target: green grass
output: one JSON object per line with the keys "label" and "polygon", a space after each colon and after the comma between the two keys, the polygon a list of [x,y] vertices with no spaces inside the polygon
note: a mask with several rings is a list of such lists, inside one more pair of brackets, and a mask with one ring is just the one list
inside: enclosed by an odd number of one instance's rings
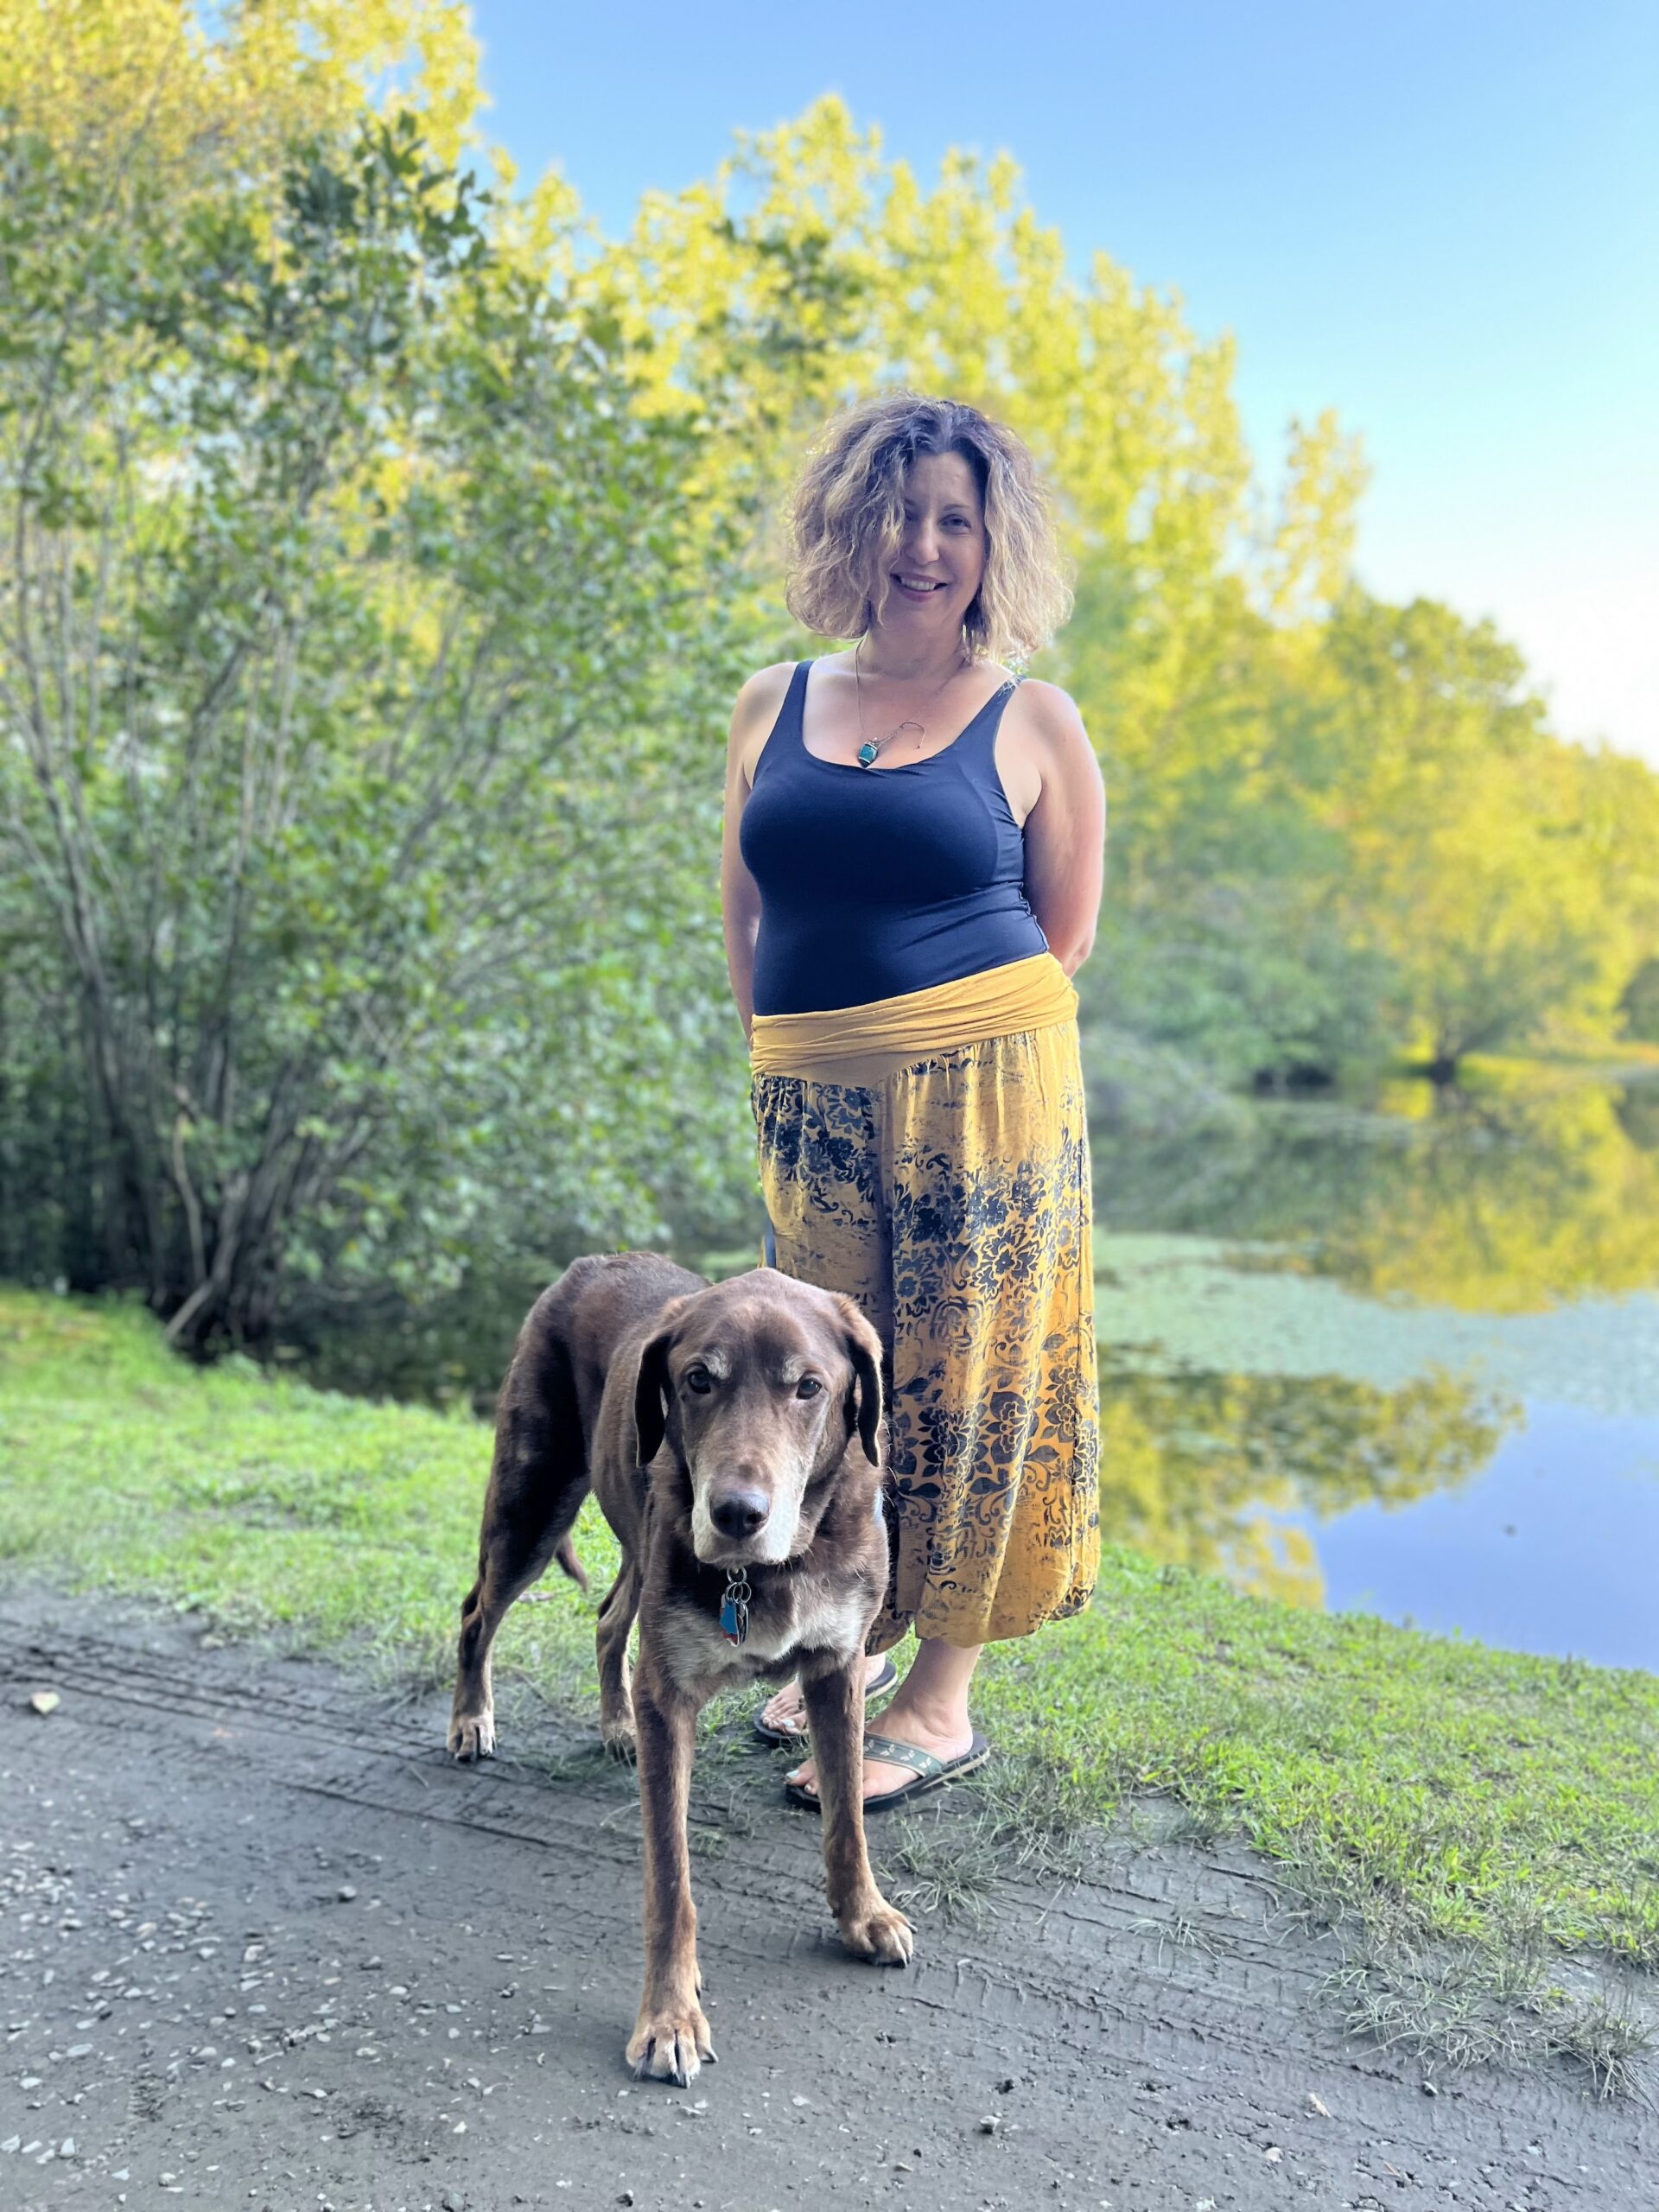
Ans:
{"label": "green grass", "polygon": [[[954,1872],[915,1827],[898,1837],[922,1904],[982,1910],[999,1868],[1076,1872],[1078,1837],[1154,1792],[1177,1802],[1194,1838],[1239,1835],[1272,1860],[1294,1915],[1338,1931],[1346,1963],[1328,1993],[1348,2024],[1450,2063],[1567,2051],[1606,2089],[1627,2088],[1649,2031],[1624,1999],[1568,1986],[1581,1962],[1659,1970],[1659,1677],[1440,1639],[1361,1615],[1322,1616],[1236,1594],[1218,1580],[1109,1549],[1090,1614],[987,1655],[976,1717],[1000,1751],[971,1839],[953,1821]],[[142,1309],[0,1290],[0,1566],[73,1586],[157,1597],[236,1631],[282,1630],[386,1683],[448,1684],[460,1601],[472,1576],[489,1435],[469,1414],[346,1399],[232,1359],[202,1370],[175,1358]],[[544,1602],[516,1607],[499,1644],[499,1669],[517,1694],[592,1713],[592,1603],[559,1582]],[[578,1546],[601,1592],[615,1549],[590,1503]],[[722,1782],[719,1751],[738,1724],[715,1714],[708,1781],[737,1808],[744,1777]]]}

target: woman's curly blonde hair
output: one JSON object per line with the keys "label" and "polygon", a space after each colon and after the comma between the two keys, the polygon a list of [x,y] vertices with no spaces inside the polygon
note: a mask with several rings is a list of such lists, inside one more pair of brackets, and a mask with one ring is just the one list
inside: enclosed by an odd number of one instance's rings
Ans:
{"label": "woman's curly blonde hair", "polygon": [[797,482],[790,514],[791,556],[784,598],[795,619],[817,636],[858,638],[881,615],[890,588],[889,571],[902,543],[906,474],[917,455],[956,452],[967,461],[980,489],[987,543],[982,582],[963,621],[963,645],[975,658],[1024,661],[1046,645],[1071,612],[1071,594],[1064,579],[1045,490],[1032,454],[1018,436],[969,404],[901,391],[882,392],[842,410],[825,426]]}

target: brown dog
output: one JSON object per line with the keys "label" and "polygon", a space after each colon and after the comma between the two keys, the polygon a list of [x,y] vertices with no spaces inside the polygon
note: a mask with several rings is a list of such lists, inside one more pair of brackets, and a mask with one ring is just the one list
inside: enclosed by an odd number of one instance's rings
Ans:
{"label": "brown dog", "polygon": [[[645,1989],[626,2055],[636,2074],[687,2084],[713,2052],[700,1994],[685,1823],[697,1712],[716,1690],[798,1674],[818,1770],[829,1899],[848,1948],[880,1964],[905,1964],[913,1949],[912,1925],[877,1890],[866,1853],[861,1789],[865,1640],[885,1589],[888,1554],[880,1506],[880,1339],[854,1303],[764,1268],[715,1285],[652,1253],[579,1258],[536,1303],[522,1328],[501,1395],[476,1583],[464,1604],[449,1749],[462,1762],[493,1753],[489,1648],[510,1605],[555,1559],[576,1572],[568,1535],[590,1484],[622,1548],[621,1570],[601,1611],[597,1636],[602,1738],[616,1751],[638,1753],[645,1837]],[[627,1641],[639,1616],[639,1667],[630,1683]]]}

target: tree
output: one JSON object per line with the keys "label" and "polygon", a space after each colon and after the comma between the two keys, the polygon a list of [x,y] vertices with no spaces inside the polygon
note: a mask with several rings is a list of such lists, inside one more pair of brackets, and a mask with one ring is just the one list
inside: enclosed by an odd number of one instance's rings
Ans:
{"label": "tree", "polygon": [[1583,757],[1549,735],[1519,655],[1486,624],[1471,624],[1433,601],[1393,608],[1355,593],[1344,599],[1321,641],[1327,704],[1322,724],[1332,772],[1321,804],[1325,819],[1342,833],[1349,866],[1341,899],[1344,926],[1385,953],[1394,971],[1386,1001],[1395,1034],[1416,1045],[1432,1071],[1447,1075],[1471,1052],[1535,1040],[1550,1020],[1572,1008],[1581,1036],[1611,1038],[1618,995],[1630,970],[1630,944],[1618,911],[1620,887],[1606,881],[1594,849]]}
{"label": "tree", "polygon": [[[276,194],[221,185],[211,203],[68,164],[35,132],[6,134],[3,564],[0,564],[0,671],[8,923],[33,949],[18,986],[85,1103],[78,1143],[98,1160],[99,1280],[136,1281],[183,1336],[260,1332],[308,1276],[336,1297],[356,1282],[452,1279],[531,1205],[538,1239],[659,1226],[667,1141],[726,1083],[739,1053],[716,1027],[700,861],[717,842],[708,761],[688,761],[677,734],[711,720],[731,681],[730,645],[704,605],[719,545],[680,498],[696,434],[639,415],[606,334],[516,261],[494,257],[467,181],[430,157],[408,114],[293,151]],[[686,1052],[675,1095],[642,1093],[640,1063],[666,1020]]]}
{"label": "tree", "polygon": [[480,101],[477,50],[465,10],[450,0],[228,0],[205,10],[196,0],[0,0],[0,109],[50,144],[60,159],[113,181],[137,167],[152,192],[210,201],[230,177],[267,184],[283,171],[292,143],[312,134],[348,132],[365,111],[415,119],[424,142],[441,162],[454,162],[470,137]]}

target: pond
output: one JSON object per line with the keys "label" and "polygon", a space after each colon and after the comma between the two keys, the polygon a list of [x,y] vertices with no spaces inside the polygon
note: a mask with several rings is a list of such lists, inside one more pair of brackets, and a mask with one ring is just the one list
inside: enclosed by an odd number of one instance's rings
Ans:
{"label": "pond", "polygon": [[1096,1140],[1097,1314],[1103,1382],[1103,1524],[1109,1537],[1300,1605],[1369,1611],[1400,1623],[1518,1649],[1659,1671],[1659,1071],[1609,1079],[1531,1071],[1469,1090],[1388,1082],[1363,1100],[1266,1104],[1245,1135],[1135,1147]]}
{"label": "pond", "polygon": [[[1103,1525],[1110,1538],[1303,1606],[1364,1610],[1401,1623],[1506,1646],[1659,1670],[1659,1066],[1617,1078],[1532,1071],[1465,1089],[1399,1081],[1324,1103],[1232,1102],[1225,1122],[1159,1143],[1093,1139],[1103,1397]],[[277,1351],[318,1381],[350,1389],[444,1400],[466,1395],[487,1415],[519,1320],[547,1273],[502,1275],[455,1309]],[[761,1229],[735,1224],[718,1251],[677,1254],[713,1276],[753,1265]]]}

